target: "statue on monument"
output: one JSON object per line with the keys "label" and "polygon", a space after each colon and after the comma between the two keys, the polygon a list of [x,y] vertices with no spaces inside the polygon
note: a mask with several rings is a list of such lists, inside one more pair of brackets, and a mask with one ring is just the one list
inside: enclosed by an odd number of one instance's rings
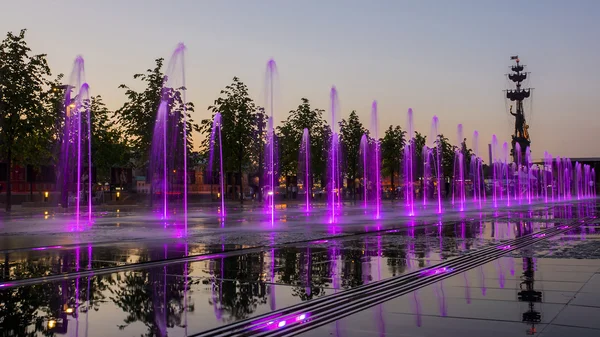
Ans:
{"label": "statue on monument", "polygon": [[517,138],[528,138],[528,134],[526,137],[526,132],[524,129],[525,122],[525,118],[522,112],[518,111],[517,113],[513,113],[512,104],[510,107],[510,114],[514,116],[515,116],[515,130],[514,137]]}

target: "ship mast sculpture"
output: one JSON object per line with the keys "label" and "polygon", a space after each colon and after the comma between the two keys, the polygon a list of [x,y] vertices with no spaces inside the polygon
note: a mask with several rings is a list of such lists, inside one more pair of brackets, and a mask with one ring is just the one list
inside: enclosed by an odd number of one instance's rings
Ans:
{"label": "ship mast sculpture", "polygon": [[516,150],[516,144],[520,145],[521,158],[525,158],[526,149],[530,146],[531,143],[528,131],[529,127],[526,122],[525,114],[523,106],[523,100],[530,97],[531,93],[531,88],[521,88],[523,82],[527,77],[527,72],[523,71],[525,66],[521,64],[518,56],[512,56],[510,60],[515,60],[516,64],[511,67],[512,73],[508,74],[508,78],[517,85],[515,90],[507,90],[506,98],[515,103],[516,107],[516,112],[513,112],[512,104],[510,108],[510,114],[515,117],[515,128],[514,133],[512,136],[512,146],[511,155],[516,163],[518,154]]}

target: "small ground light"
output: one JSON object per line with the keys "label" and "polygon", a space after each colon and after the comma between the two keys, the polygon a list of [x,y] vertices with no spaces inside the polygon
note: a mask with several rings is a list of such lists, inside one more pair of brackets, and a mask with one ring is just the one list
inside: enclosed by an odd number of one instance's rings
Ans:
{"label": "small ground light", "polygon": [[49,194],[48,190],[47,192],[46,190],[44,193],[44,202],[48,202]]}
{"label": "small ground light", "polygon": [[73,312],[73,308],[68,308],[64,311],[68,314],[72,314]]}
{"label": "small ground light", "polygon": [[52,328],[56,327],[56,322],[57,324],[56,320],[49,320],[47,325],[48,327],[48,329],[54,329]]}
{"label": "small ground light", "polygon": [[286,325],[286,321],[281,321],[278,323],[278,327],[280,327],[280,328],[285,326]]}
{"label": "small ground light", "polygon": [[116,201],[119,201],[120,199],[120,193],[118,190],[116,193]]}

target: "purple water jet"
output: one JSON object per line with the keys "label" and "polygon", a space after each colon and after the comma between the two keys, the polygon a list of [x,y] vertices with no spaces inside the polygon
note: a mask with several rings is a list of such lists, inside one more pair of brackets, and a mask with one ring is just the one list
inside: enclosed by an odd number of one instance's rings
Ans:
{"label": "purple water jet", "polygon": [[[91,154],[91,127],[89,86],[85,82],[84,59],[79,55],[75,60],[69,83],[65,88],[64,107],[64,117],[65,121],[63,131],[60,166],[61,200],[63,207],[67,208],[71,203],[75,203],[76,226],[78,231],[80,223],[82,198],[84,194],[87,202],[88,225],[92,220],[92,184],[93,180]],[[75,193],[73,198],[68,197],[70,193]],[[87,167],[87,174],[82,172]]]}
{"label": "purple water jet", "polygon": [[331,133],[330,144],[328,154],[328,172],[329,176],[328,189],[329,204],[331,217],[330,222],[335,224],[336,220],[337,209],[341,204],[341,187],[340,180],[341,176],[340,172],[341,168],[340,163],[340,148],[337,121],[337,115],[339,108],[339,101],[337,91],[335,86],[331,88],[330,95],[331,125]]}
{"label": "purple water jet", "polygon": [[312,184],[310,165],[310,136],[309,131],[306,127],[303,131],[299,156],[299,161],[298,174],[299,178],[304,179],[302,183],[305,191],[306,197],[306,202],[305,209],[308,213],[310,209],[310,200],[312,192],[311,188]]}
{"label": "purple water jet", "polygon": [[430,138],[435,139],[434,143],[436,148],[435,159],[435,164],[437,180],[438,207],[438,214],[442,214],[441,185],[443,181],[443,176],[441,168],[441,164],[442,152],[443,151],[441,142],[439,138],[440,136],[438,128],[439,126],[439,121],[437,116],[433,116],[431,126],[431,134]]}
{"label": "purple water jet", "polygon": [[373,177],[375,192],[375,205],[376,209],[375,218],[380,219],[381,198],[381,180],[380,176],[381,172],[380,166],[381,168],[380,142],[378,130],[378,114],[377,101],[373,101],[372,105],[371,116],[371,129],[373,137],[374,145],[374,151],[373,173]]}
{"label": "purple water jet", "polygon": [[274,226],[275,214],[275,203],[276,191],[275,184],[279,182],[276,178],[277,171],[276,146],[276,138],[274,128],[275,92],[275,84],[278,73],[275,61],[272,59],[268,61],[266,69],[266,88],[265,92],[266,96],[265,103],[265,109],[269,116],[268,131],[267,141],[268,140],[266,155],[267,159],[266,163],[268,167],[267,172],[267,181],[270,185],[271,190],[269,191],[270,195],[268,199],[269,209],[271,216],[271,225]]}
{"label": "purple water jet", "polygon": [[369,180],[368,159],[369,149],[368,151],[369,146],[369,142],[367,134],[363,134],[360,141],[359,153],[360,165],[362,169],[363,184],[363,201],[365,209],[367,208],[368,190]]}
{"label": "purple water jet", "polygon": [[415,144],[413,118],[413,110],[409,107],[407,114],[407,122],[408,128],[409,140],[406,144],[404,150],[404,173],[406,196],[406,203],[409,209],[409,216],[415,216],[414,205],[415,201],[414,180],[414,158]]}
{"label": "purple water jet", "polygon": [[188,181],[187,158],[189,154],[187,121],[189,117],[187,110],[184,58],[186,48],[184,44],[180,43],[173,53],[167,66],[161,92],[161,100],[156,115],[153,135],[148,178],[151,183],[152,201],[153,208],[159,211],[162,219],[166,221],[178,209],[182,209],[185,234],[187,236],[187,207]]}
{"label": "purple water jet", "polygon": [[[213,176],[214,156],[215,147],[217,147],[219,151],[219,180],[220,186],[221,214],[224,218],[226,216],[225,201],[224,169],[223,164],[222,138],[221,134],[222,130],[222,118],[220,113],[216,113],[213,120],[210,143],[209,162],[209,176],[212,180]],[[218,144],[215,139],[218,134]]]}

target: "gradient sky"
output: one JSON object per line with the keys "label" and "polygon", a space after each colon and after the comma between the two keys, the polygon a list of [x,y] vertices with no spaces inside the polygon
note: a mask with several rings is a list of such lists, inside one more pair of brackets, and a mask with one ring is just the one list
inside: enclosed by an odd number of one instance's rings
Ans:
{"label": "gradient sky", "polygon": [[600,156],[596,143],[600,128],[599,106],[600,68],[597,63],[600,58],[600,1],[590,0],[557,1],[551,0],[525,1],[461,0],[417,1],[311,1],[241,1],[169,1],[139,0],[55,1],[1,0],[0,34],[28,28],[27,40],[35,53],[47,53],[53,73],[69,73],[76,55],[83,55],[86,62],[86,77],[93,95],[101,94],[110,109],[117,109],[125,100],[124,91],[116,87],[122,83],[133,85],[132,75],[152,67],[154,58],[169,57],[179,41],[187,45],[186,65],[189,99],[196,104],[196,121],[211,117],[206,107],[217,98],[220,90],[236,76],[246,83],[258,104],[262,106],[266,62],[273,57],[278,64],[280,83],[276,122],[283,120],[299,103],[301,97],[307,97],[315,107],[327,109],[330,85],[338,88],[343,118],[355,109],[367,127],[370,123],[370,108],[373,98],[379,102],[379,130],[396,123],[406,128],[406,111],[410,106],[414,109],[416,130],[429,135],[431,117],[439,116],[442,132],[456,143],[456,125],[463,122],[465,136],[471,141],[473,130],[479,130],[481,155],[487,160],[487,145],[494,133],[502,141],[509,141],[514,121],[509,117],[502,90],[510,86],[505,76],[511,63],[509,56],[517,54],[532,73],[529,85],[535,88],[532,114],[528,115],[534,157],[540,158],[545,150],[560,156]]}

